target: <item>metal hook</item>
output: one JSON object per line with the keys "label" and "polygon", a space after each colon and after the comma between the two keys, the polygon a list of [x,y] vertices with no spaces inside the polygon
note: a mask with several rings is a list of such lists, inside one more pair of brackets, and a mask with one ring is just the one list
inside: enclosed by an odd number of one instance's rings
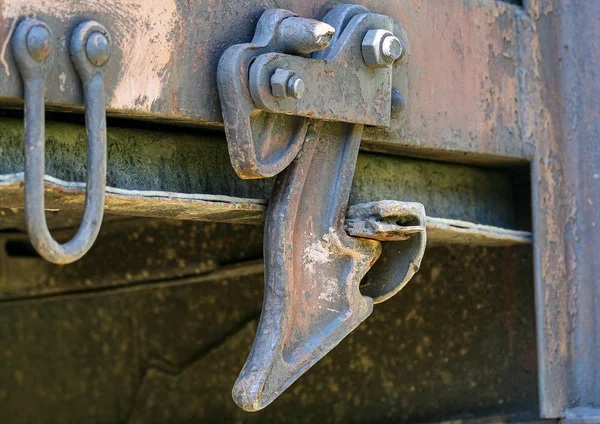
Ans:
{"label": "metal hook", "polygon": [[93,21],[84,22],[75,29],[70,43],[71,59],[82,84],[85,103],[88,153],[87,162],[87,185],[84,215],[80,226],[75,236],[65,244],[59,244],[51,235],[48,229],[45,214],[44,185],[45,163],[45,127],[44,104],[45,82],[53,63],[52,32],[45,23],[34,19],[26,19],[17,26],[12,42],[15,59],[24,84],[25,120],[25,215],[26,227],[34,247],[38,253],[48,261],[59,264],[71,263],[82,257],[90,249],[98,234],[103,216],[106,180],[106,123],[103,74],[110,55],[110,36],[103,26]]}

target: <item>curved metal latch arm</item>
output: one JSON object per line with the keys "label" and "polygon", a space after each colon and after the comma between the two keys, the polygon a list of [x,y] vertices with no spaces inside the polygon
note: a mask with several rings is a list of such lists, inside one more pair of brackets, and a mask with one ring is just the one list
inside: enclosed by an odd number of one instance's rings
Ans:
{"label": "curved metal latch arm", "polygon": [[19,24],[12,39],[13,52],[24,84],[25,158],[25,215],[26,227],[34,247],[38,253],[48,261],[59,264],[71,263],[80,258],[90,249],[98,234],[103,216],[105,194],[107,153],[106,140],[106,124],[103,75],[109,56],[110,38],[106,29],[101,25],[92,21],[85,22],[77,27],[71,39],[70,48],[71,59],[82,83],[85,102],[88,156],[87,161],[87,185],[84,216],[76,235],[68,243],[60,244],[50,235],[45,216],[44,183],[45,167],[45,128],[44,105],[45,82],[53,63],[52,32],[46,24],[34,19],[26,19]]}
{"label": "curved metal latch arm", "polygon": [[[320,28],[334,28],[329,47],[314,52],[312,57],[298,56],[279,48],[278,41],[290,14],[280,10],[267,10],[260,19],[253,43],[229,47],[219,63],[219,89],[232,164],[242,178],[255,178],[279,174],[268,207],[264,241],[265,271],[265,291],[262,313],[256,337],[248,358],[233,388],[233,397],[238,405],[249,412],[264,408],[370,315],[374,304],[386,300],[400,290],[418,269],[425,246],[425,214],[423,204],[387,201],[359,205],[346,211],[364,125],[389,126],[393,110],[392,65],[401,57],[402,43],[393,33],[395,23],[387,16],[374,14],[360,5],[342,5],[330,10]],[[306,20],[305,25],[317,26],[314,21]],[[302,19],[294,17],[297,26]]]}

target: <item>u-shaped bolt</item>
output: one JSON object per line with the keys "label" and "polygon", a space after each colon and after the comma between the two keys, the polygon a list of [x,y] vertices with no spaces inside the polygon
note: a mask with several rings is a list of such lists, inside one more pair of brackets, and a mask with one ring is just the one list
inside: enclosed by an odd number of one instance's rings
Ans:
{"label": "u-shaped bolt", "polygon": [[107,155],[105,101],[103,76],[110,54],[110,36],[103,26],[93,21],[84,22],[75,29],[70,42],[71,59],[82,84],[85,104],[85,117],[87,133],[87,178],[85,208],[82,221],[76,235],[65,244],[59,244],[51,235],[48,228],[45,213],[44,185],[45,165],[45,121],[44,110],[45,82],[53,63],[52,32],[45,23],[34,19],[25,19],[18,26],[11,41],[16,62],[24,84],[25,166],[24,182],[25,188],[25,218],[27,231],[35,249],[46,260],[59,264],[71,263],[82,257],[92,246],[98,234],[102,222],[105,196]]}

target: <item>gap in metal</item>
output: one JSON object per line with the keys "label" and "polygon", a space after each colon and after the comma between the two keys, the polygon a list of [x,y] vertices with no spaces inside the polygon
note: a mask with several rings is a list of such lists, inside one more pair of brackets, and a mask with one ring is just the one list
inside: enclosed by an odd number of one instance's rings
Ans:
{"label": "gap in metal", "polygon": [[8,257],[21,258],[40,258],[39,254],[38,254],[33,246],[29,241],[19,240],[10,240],[5,243],[5,251]]}
{"label": "gap in metal", "polygon": [[512,188],[515,223],[515,230],[532,231],[532,211],[531,207],[532,203],[531,176],[530,165],[512,168],[509,171]]}
{"label": "gap in metal", "polygon": [[523,7],[523,0],[498,0],[496,1],[503,2],[511,4],[518,6]]}

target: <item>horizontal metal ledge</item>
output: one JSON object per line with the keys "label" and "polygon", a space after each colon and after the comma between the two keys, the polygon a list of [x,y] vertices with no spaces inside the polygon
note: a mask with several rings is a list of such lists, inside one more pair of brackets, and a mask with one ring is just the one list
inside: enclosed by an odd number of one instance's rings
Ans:
{"label": "horizontal metal ledge", "polygon": [[[265,219],[266,201],[262,199],[248,199],[218,195],[174,193],[170,192],[130,190],[107,187],[107,192],[105,209],[108,214],[169,219],[207,221],[242,224],[262,225]],[[462,244],[484,246],[502,246],[528,244],[532,242],[531,232],[512,230],[458,220],[433,217],[427,217],[427,236],[429,245],[448,244]],[[75,211],[81,208],[84,202],[85,184],[65,181],[46,175],[46,189],[47,203],[54,210]],[[0,175],[0,197],[4,208],[22,209],[23,173]]]}
{"label": "horizontal metal ledge", "polygon": [[[386,199],[419,202],[425,205],[429,215],[507,228],[519,228],[516,223],[523,214],[518,210],[528,208],[528,200],[519,201],[515,196],[515,179],[511,170],[489,169],[372,153],[361,152],[358,157],[350,198],[350,204],[366,203]],[[127,190],[184,193],[201,193],[205,196],[223,196],[248,199],[269,199],[275,179],[242,180],[234,173],[223,134],[197,131],[150,130],[110,127],[107,132],[108,152],[107,185]],[[64,181],[86,181],[86,134],[84,125],[46,122],[46,173]],[[23,121],[16,119],[0,118],[0,176],[24,171],[23,148]],[[231,211],[228,215],[230,222],[239,212]],[[49,213],[47,219],[61,220]],[[8,227],[0,220],[0,229]],[[47,207],[52,208],[52,196]],[[201,200],[216,200],[204,196]],[[6,203],[0,197],[0,207]],[[246,214],[239,219],[248,219]]]}

